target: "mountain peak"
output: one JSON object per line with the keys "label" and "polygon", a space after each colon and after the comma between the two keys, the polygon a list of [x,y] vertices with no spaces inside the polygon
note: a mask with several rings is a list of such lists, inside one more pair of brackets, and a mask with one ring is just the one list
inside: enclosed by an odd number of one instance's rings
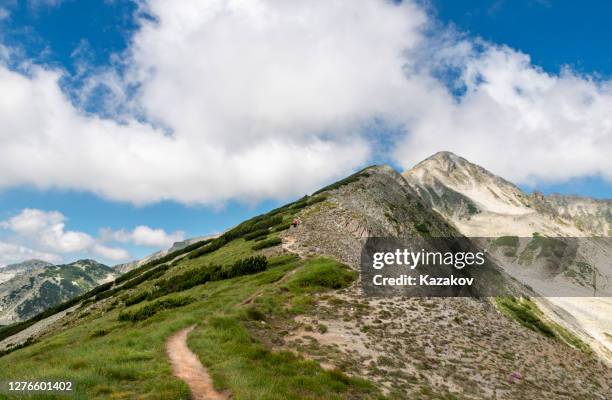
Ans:
{"label": "mountain peak", "polygon": [[453,182],[453,186],[460,186],[466,188],[470,188],[484,184],[489,184],[493,182],[497,185],[507,186],[511,186],[513,190],[519,190],[516,186],[482,167],[467,160],[449,151],[440,151],[427,158],[415,165],[412,169],[408,170],[403,173],[404,177],[409,178],[427,179],[428,180],[434,179],[441,180],[447,183]]}
{"label": "mountain peak", "polygon": [[452,160],[456,160],[461,158],[454,153],[449,151],[439,151],[434,154],[426,159],[435,159]]}
{"label": "mountain peak", "polygon": [[[552,235],[580,236],[586,233],[607,236],[612,234],[611,203],[594,199],[560,195],[546,196],[538,192],[528,195],[515,185],[481,167],[451,152],[441,151],[429,157],[403,173],[404,177],[422,199],[454,223],[464,234],[479,236],[490,236],[512,234],[519,234],[529,236],[536,231]],[[562,223],[557,221],[563,219]]]}
{"label": "mountain peak", "polygon": [[443,151],[435,154],[419,163],[411,169],[404,172],[403,176],[418,193],[435,208],[461,218],[469,218],[483,211],[489,211],[494,213],[517,216],[532,212],[528,205],[527,196],[515,185],[492,173],[484,168],[448,151]]}
{"label": "mountain peak", "polygon": [[415,165],[411,171],[417,171],[421,169],[425,169],[430,170],[435,169],[449,173],[459,169],[467,169],[478,175],[481,174],[489,176],[495,176],[494,174],[476,164],[473,163],[464,158],[459,156],[452,152],[448,151],[440,151],[427,158]]}
{"label": "mountain peak", "polygon": [[38,259],[30,259],[21,262],[8,265],[4,267],[5,270],[24,271],[33,269],[52,265],[51,263]]}
{"label": "mountain peak", "polygon": [[97,269],[112,270],[110,267],[95,260],[91,259],[81,259],[74,262],[65,265],[75,267],[85,270],[86,269]]}

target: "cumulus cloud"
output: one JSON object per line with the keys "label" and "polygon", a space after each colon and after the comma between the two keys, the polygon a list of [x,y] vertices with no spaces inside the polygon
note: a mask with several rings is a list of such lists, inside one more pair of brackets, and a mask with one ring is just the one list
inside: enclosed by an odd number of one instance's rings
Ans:
{"label": "cumulus cloud", "polygon": [[[3,258],[11,262],[31,258],[39,258],[54,262],[61,260],[66,255],[84,252],[100,256],[106,259],[115,261],[129,259],[129,253],[122,248],[106,246],[98,240],[83,232],[67,230],[65,226],[66,217],[58,211],[47,211],[36,209],[23,209],[20,213],[6,220],[0,222],[0,228],[13,233],[13,242],[0,242],[0,252]],[[18,243],[23,241],[26,245]]]}
{"label": "cumulus cloud", "polygon": [[101,236],[106,240],[112,240],[124,243],[130,243],[141,246],[161,248],[169,248],[176,242],[181,241],[185,239],[185,233],[182,231],[177,231],[170,233],[165,232],[163,229],[154,229],[143,225],[139,225],[131,231],[122,230],[116,231],[108,230],[103,230]]}
{"label": "cumulus cloud", "polygon": [[53,263],[59,262],[62,259],[56,254],[38,251],[27,247],[7,242],[0,241],[0,266],[2,266],[16,262],[31,259],[39,259]]}
{"label": "cumulus cloud", "polygon": [[[17,68],[9,56],[0,57],[0,141],[0,189],[25,184],[45,189],[52,187],[91,191],[107,198],[142,204],[170,199],[186,203],[216,204],[231,199],[250,201],[301,195],[368,162],[379,141],[392,144],[391,156],[406,168],[438,150],[453,150],[517,182],[536,182],[599,174],[611,180],[612,123],[609,115],[612,84],[566,71],[557,75],[543,72],[531,63],[527,55],[505,47],[458,36],[439,27],[421,7],[410,1],[365,0],[349,4],[342,0],[287,2],[267,0],[240,1],[236,0],[186,1],[142,0],[138,27],[121,59],[123,64],[93,73],[70,100],[59,84],[65,73],[51,67],[21,63]],[[102,85],[107,89],[100,115],[85,113],[80,106]],[[367,133],[374,120],[397,130],[392,137],[373,137]],[[456,71],[458,78],[449,82],[444,70]]]}
{"label": "cumulus cloud", "polygon": [[100,256],[110,260],[117,261],[126,260],[130,258],[130,255],[128,251],[124,249],[116,247],[111,247],[100,244],[95,244],[93,247],[93,252]]}
{"label": "cumulus cloud", "polygon": [[33,242],[51,251],[61,253],[69,253],[83,251],[93,246],[94,240],[90,235],[81,232],[65,230],[65,219],[64,215],[56,211],[47,212],[42,210],[34,209],[24,209],[17,215],[7,220],[0,223],[0,227],[10,230],[21,236],[29,239]]}
{"label": "cumulus cloud", "polygon": [[567,68],[558,75],[549,74],[532,64],[529,56],[504,46],[486,45],[482,48],[463,43],[462,51],[452,53],[453,57],[437,61],[459,68],[461,73],[454,84],[465,92],[459,97],[449,95],[435,102],[413,121],[406,136],[398,145],[394,154],[397,160],[407,168],[438,150],[450,150],[479,163],[510,180],[533,185],[545,181],[561,181],[574,177],[598,175],[612,181],[612,114],[612,83],[580,75]]}
{"label": "cumulus cloud", "polygon": [[58,211],[48,211],[37,209],[23,209],[17,214],[5,220],[0,222],[0,234],[3,230],[8,233],[0,242],[0,265],[4,262],[15,262],[30,258],[36,258],[56,262],[76,254],[88,254],[101,257],[106,260],[115,261],[126,260],[130,258],[129,252],[120,246],[127,244],[135,246],[163,249],[171,247],[174,243],[185,239],[185,232],[181,231],[167,232],[163,229],[140,225],[131,230],[122,229],[114,231],[104,227],[96,237],[83,232],[66,229],[67,217]]}
{"label": "cumulus cloud", "polygon": [[417,44],[421,37],[418,31],[426,16],[410,3],[398,5],[376,0],[365,0],[348,12],[344,2],[285,3],[262,1],[173,2],[153,1],[143,5],[157,19],[143,18],[124,59],[129,70],[120,79],[126,87],[138,87],[128,107],[134,114],[144,115],[151,125],[133,116],[121,115],[122,123],[85,114],[70,103],[58,84],[62,72],[29,64],[25,73],[0,67],[0,83],[5,94],[0,102],[1,169],[0,188],[29,183],[41,188],[58,187],[88,190],[112,199],[143,203],[172,199],[187,203],[216,203],[233,198],[250,201],[273,197],[282,198],[303,194],[366,163],[370,155],[370,145],[359,133],[374,115],[381,115],[396,107],[398,89],[407,87],[402,70],[403,52]]}

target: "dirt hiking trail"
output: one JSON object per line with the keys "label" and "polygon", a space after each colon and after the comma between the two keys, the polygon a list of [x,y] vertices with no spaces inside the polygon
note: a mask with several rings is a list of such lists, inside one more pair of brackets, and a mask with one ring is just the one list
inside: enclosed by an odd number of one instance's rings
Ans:
{"label": "dirt hiking trail", "polygon": [[226,400],[230,398],[229,394],[215,391],[212,380],[207,370],[200,362],[197,357],[187,346],[187,340],[188,334],[195,328],[195,324],[191,326],[183,329],[170,336],[166,343],[166,350],[173,368],[173,374],[187,383],[190,389],[193,400]]}

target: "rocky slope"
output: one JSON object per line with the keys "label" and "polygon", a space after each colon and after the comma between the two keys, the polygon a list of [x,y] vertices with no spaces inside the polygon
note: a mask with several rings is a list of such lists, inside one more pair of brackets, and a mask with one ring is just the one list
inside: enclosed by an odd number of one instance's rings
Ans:
{"label": "rocky slope", "polygon": [[3,283],[20,274],[28,272],[34,269],[40,268],[52,265],[51,263],[45,261],[33,259],[22,262],[5,266],[0,268],[0,283]]}
{"label": "rocky slope", "polygon": [[[441,215],[464,235],[472,237],[497,237],[512,236],[526,238],[519,240],[510,252],[514,257],[504,257],[502,264],[510,274],[540,291],[544,295],[551,298],[538,300],[552,318],[563,324],[587,341],[607,360],[612,360],[612,304],[609,293],[612,286],[612,265],[608,262],[612,254],[612,241],[610,237],[610,228],[612,221],[612,201],[573,196],[553,195],[545,196],[539,193],[527,194],[513,184],[453,153],[439,152],[402,174],[421,199]],[[563,270],[549,271],[544,259],[524,257],[536,248],[541,252],[542,244],[553,243],[541,237],[568,238],[565,242],[578,248]],[[593,284],[597,285],[597,292],[590,288]],[[594,293],[601,297],[589,298]]]}
{"label": "rocky slope", "polygon": [[551,236],[580,237],[591,236],[609,236],[612,219],[612,200],[599,200],[575,196],[552,195],[544,196],[537,192],[527,194],[513,184],[475,164],[450,152],[439,152],[403,173],[404,177],[424,201],[441,214],[464,234],[471,237],[500,236],[507,235],[510,230],[513,235],[529,237],[536,233]]}
{"label": "rocky slope", "polygon": [[545,198],[553,213],[558,216],[563,220],[570,221],[579,229],[594,236],[612,236],[612,200],[598,200],[585,197],[575,196],[566,196],[554,194]]}
{"label": "rocky slope", "polygon": [[[319,301],[317,313],[303,317],[302,322],[306,328],[293,332],[282,340],[283,346],[289,349],[297,348],[331,368],[338,367],[377,382],[396,398],[431,398],[424,387],[433,387],[441,398],[458,392],[459,398],[476,399],[488,398],[509,399],[548,398],[604,398],[611,388],[599,385],[611,376],[609,368],[560,339],[562,333],[553,339],[526,328],[500,314],[500,309],[495,302],[473,298],[372,298],[364,295],[358,285],[339,296],[329,296]],[[360,252],[366,237],[411,235],[460,236],[451,219],[442,218],[430,205],[430,200],[423,196],[422,188],[411,184],[389,166],[368,168],[344,185],[336,185],[326,192],[327,199],[299,213],[302,223],[284,234],[285,248],[300,254],[329,254],[358,269]],[[479,192],[478,202],[457,190],[446,194],[437,191],[445,188],[439,186],[432,189],[437,207],[463,208],[456,213],[462,217],[473,215],[470,205],[482,208],[482,203],[494,204],[497,210],[521,216],[530,200],[510,183],[482,173],[484,169],[475,166],[452,176],[456,183],[464,185],[476,174],[490,184],[498,183],[496,190]],[[517,370],[527,377],[525,386],[507,385],[508,375]],[[323,324],[327,328],[323,334],[309,327]],[[544,323],[565,330],[541,314]]]}
{"label": "rocky slope", "polygon": [[92,260],[80,260],[69,264],[61,265],[50,265],[46,263],[28,263],[29,269],[25,270],[0,285],[0,324],[5,325],[23,320],[33,316],[53,306],[87,291],[118,276],[116,272],[109,267]]}

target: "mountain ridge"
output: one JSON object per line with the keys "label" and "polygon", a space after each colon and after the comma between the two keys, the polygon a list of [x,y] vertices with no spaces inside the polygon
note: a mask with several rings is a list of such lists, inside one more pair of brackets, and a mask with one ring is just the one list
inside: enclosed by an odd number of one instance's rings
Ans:
{"label": "mountain ridge", "polygon": [[526,193],[514,184],[465,159],[450,152],[439,152],[401,173],[421,198],[459,228],[461,232],[470,236],[502,236],[506,226],[514,226],[514,232],[520,236],[530,236],[535,232],[554,235],[571,236],[609,236],[612,232],[612,201],[573,195],[544,195],[536,191],[530,194]]}
{"label": "mountain ridge", "polygon": [[[185,398],[189,394],[171,374],[163,345],[171,334],[196,324],[189,338],[189,347],[216,378],[215,385],[238,398],[319,398],[358,399],[397,398],[446,399],[604,398],[609,391],[612,372],[577,339],[549,320],[529,298],[503,301],[477,297],[455,298],[369,298],[362,291],[357,272],[365,239],[378,236],[462,237],[456,227],[426,202],[405,178],[389,166],[374,166],[363,170],[296,201],[247,220],[213,239],[182,253],[151,261],[67,304],[56,315],[0,330],[0,346],[10,352],[2,357],[8,367],[0,371],[0,379],[13,379],[33,368],[49,368],[59,376],[74,379],[84,398],[145,397],[152,399]],[[266,269],[240,276],[230,275],[226,271],[241,271],[256,260],[269,263]],[[511,384],[507,378],[519,369],[526,384]],[[529,317],[528,322],[513,310]],[[44,360],[35,356],[44,352]]]}
{"label": "mountain ridge", "polygon": [[11,264],[1,267],[0,268],[0,284],[1,284],[20,274],[25,273],[34,269],[41,268],[47,266],[54,265],[50,263],[42,260],[35,259],[31,259],[16,263]]}
{"label": "mountain ridge", "polygon": [[87,291],[94,287],[113,279],[118,275],[113,269],[92,259],[81,259],[71,263],[55,265],[46,263],[22,272],[4,282],[0,283],[0,323],[4,324],[18,322],[33,316],[51,307]]}
{"label": "mountain ridge", "polygon": [[208,239],[214,238],[219,235],[205,235],[186,239],[182,241],[175,242],[170,248],[157,251],[141,259],[131,261],[126,263],[118,264],[112,267],[115,270],[119,273],[125,273],[130,271],[147,263],[161,258],[175,251],[183,249],[188,246]]}

